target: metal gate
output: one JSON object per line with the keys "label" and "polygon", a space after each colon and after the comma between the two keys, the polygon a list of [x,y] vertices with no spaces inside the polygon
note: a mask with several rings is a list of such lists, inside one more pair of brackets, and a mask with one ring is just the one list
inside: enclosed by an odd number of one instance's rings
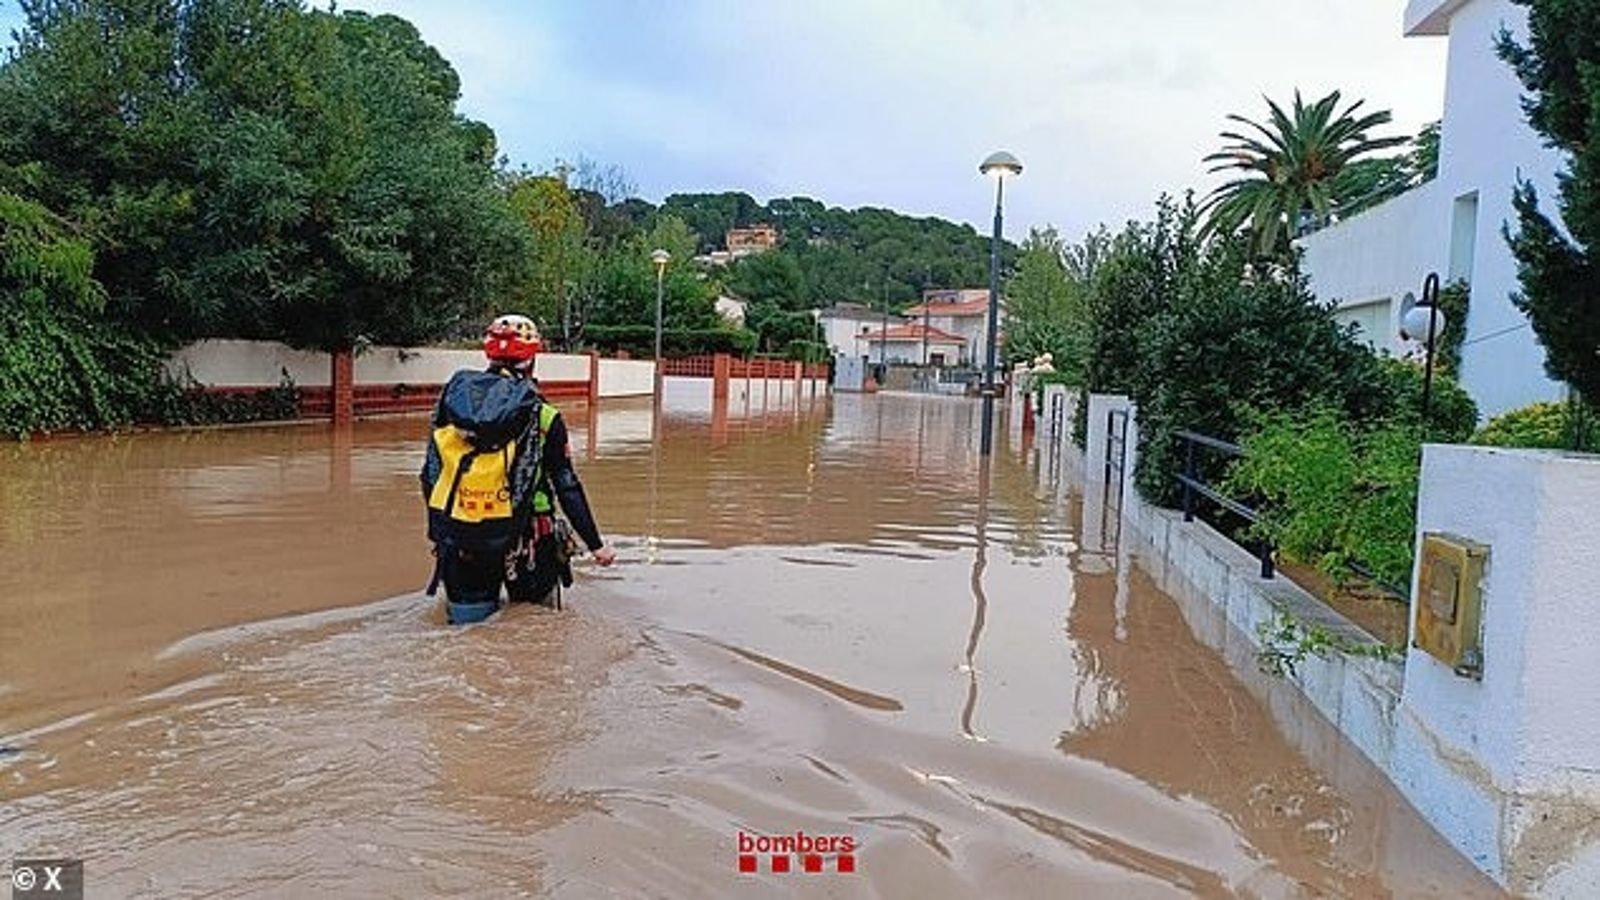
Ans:
{"label": "metal gate", "polygon": [[1128,414],[1126,410],[1111,410],[1108,414],[1105,459],[1105,478],[1107,506],[1120,510],[1127,455],[1126,445]]}

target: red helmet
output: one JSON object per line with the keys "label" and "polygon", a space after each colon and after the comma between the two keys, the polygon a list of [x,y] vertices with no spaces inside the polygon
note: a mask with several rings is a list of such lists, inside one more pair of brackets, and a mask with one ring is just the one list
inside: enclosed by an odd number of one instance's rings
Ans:
{"label": "red helmet", "polygon": [[485,334],[483,345],[485,354],[492,363],[514,366],[522,366],[532,361],[540,348],[540,335],[534,322],[525,316],[512,314],[498,317],[490,325]]}

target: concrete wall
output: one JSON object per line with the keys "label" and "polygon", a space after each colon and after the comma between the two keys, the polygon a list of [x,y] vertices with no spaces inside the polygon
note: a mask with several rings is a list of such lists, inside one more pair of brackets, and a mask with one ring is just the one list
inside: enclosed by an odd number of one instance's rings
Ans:
{"label": "concrete wall", "polygon": [[206,340],[189,345],[176,352],[168,362],[168,371],[180,377],[186,372],[202,385],[237,387],[274,387],[280,384],[285,370],[297,385],[308,387],[326,387],[330,385],[331,369],[329,355],[295,350],[279,343],[230,340]]}
{"label": "concrete wall", "polygon": [[633,396],[649,396],[654,392],[655,363],[648,360],[633,360],[599,359],[599,393],[602,398]]}
{"label": "concrete wall", "polygon": [[1396,777],[1403,790],[1455,845],[1497,879],[1519,893],[1567,897],[1600,897],[1600,688],[1600,621],[1596,605],[1600,581],[1600,530],[1594,519],[1600,507],[1600,456],[1436,445],[1425,448],[1419,504],[1419,532],[1449,532],[1490,546],[1482,587],[1482,680],[1465,679],[1421,650],[1410,650],[1396,738]]}
{"label": "concrete wall", "polygon": [[[330,384],[330,359],[327,354],[296,350],[275,342],[231,340],[203,340],[179,349],[168,362],[168,370],[179,376],[187,372],[200,384],[213,387],[277,387],[286,371],[298,386],[323,388]],[[442,384],[458,369],[484,367],[483,353],[469,349],[373,347],[355,359],[355,384]],[[536,375],[546,381],[586,382],[589,378],[590,359],[586,355],[542,354],[536,359]]]}
{"label": "concrete wall", "polygon": [[1318,297],[1352,305],[1388,297],[1396,302],[1408,291],[1420,294],[1423,278],[1432,270],[1448,281],[1463,276],[1473,285],[1461,379],[1486,416],[1541,400],[1560,399],[1562,390],[1543,374],[1544,351],[1509,298],[1518,288],[1515,262],[1500,232],[1504,223],[1515,223],[1511,192],[1520,177],[1534,182],[1545,210],[1554,216],[1555,174],[1564,163],[1526,124],[1519,103],[1521,84],[1494,52],[1494,37],[1504,25],[1520,38],[1527,35],[1526,11],[1506,0],[1424,0],[1407,11],[1407,22],[1432,24],[1413,28],[1414,40],[1449,29],[1447,79],[1438,177],[1431,183],[1340,224],[1304,238],[1307,271]]}

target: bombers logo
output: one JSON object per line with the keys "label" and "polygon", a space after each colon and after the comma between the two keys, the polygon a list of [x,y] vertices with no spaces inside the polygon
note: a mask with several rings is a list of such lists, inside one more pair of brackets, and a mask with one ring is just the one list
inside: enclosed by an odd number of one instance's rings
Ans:
{"label": "bombers logo", "polygon": [[809,873],[821,873],[826,868],[838,873],[855,873],[856,854],[859,845],[854,835],[812,835],[799,831],[793,834],[775,835],[757,835],[740,831],[737,837],[737,870],[742,873],[757,873],[760,869],[760,856],[767,856],[767,870],[774,873],[786,873],[792,871],[793,858],[797,856],[800,868]]}

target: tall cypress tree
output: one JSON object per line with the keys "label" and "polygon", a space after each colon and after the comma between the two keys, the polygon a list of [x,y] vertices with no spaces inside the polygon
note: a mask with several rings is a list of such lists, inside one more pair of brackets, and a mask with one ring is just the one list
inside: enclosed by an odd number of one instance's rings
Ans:
{"label": "tall cypress tree", "polygon": [[1499,37],[1499,51],[1528,90],[1523,104],[1531,126],[1552,146],[1566,153],[1570,167],[1559,176],[1558,203],[1566,234],[1539,209],[1537,192],[1525,181],[1516,190],[1517,230],[1506,234],[1519,265],[1521,291],[1514,301],[1526,313],[1547,354],[1546,369],[1552,377],[1569,382],[1590,405],[1600,404],[1600,257],[1600,128],[1600,0],[1513,0],[1529,9],[1530,36],[1525,45],[1505,31]]}

